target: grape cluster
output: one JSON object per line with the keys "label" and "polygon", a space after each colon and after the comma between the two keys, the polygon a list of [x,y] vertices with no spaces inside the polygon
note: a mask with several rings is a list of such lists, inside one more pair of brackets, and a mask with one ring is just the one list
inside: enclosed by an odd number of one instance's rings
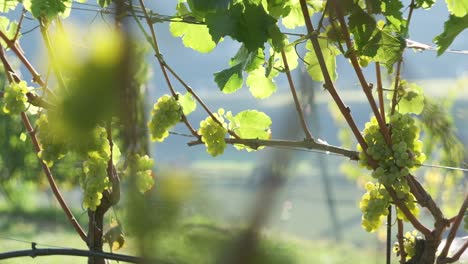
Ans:
{"label": "grape cluster", "polygon": [[[49,122],[49,113],[44,113],[36,120],[37,130],[37,135],[42,148],[38,155],[49,167],[53,166],[54,162],[64,157],[68,151],[78,155],[79,159],[84,160],[80,179],[80,183],[84,191],[83,207],[95,211],[100,204],[103,195],[102,192],[110,187],[107,171],[108,162],[111,156],[111,152],[106,130],[102,127],[98,126],[89,131],[82,137],[79,140],[73,137],[66,137],[60,129],[60,125]],[[52,113],[54,118],[56,113]]]}
{"label": "grape cluster", "polygon": [[152,112],[152,117],[148,125],[150,132],[152,140],[155,141],[162,142],[169,134],[168,130],[174,126],[181,120],[182,114],[182,107],[174,97],[167,95],[160,97],[154,106]]}
{"label": "grape cluster", "polygon": [[84,191],[83,206],[85,209],[89,209],[93,211],[100,205],[103,191],[111,187],[111,184],[109,180],[107,171],[108,163],[111,157],[111,152],[106,130],[102,127],[98,126],[89,132],[85,140],[81,142],[70,141],[70,148],[82,157],[86,157],[86,161],[83,162],[83,177],[81,184]]}
{"label": "grape cluster", "polygon": [[49,167],[53,166],[54,162],[60,159],[65,155],[67,151],[67,147],[64,141],[57,134],[55,129],[51,127],[48,118],[47,114],[41,114],[36,122],[37,130],[37,135],[38,139],[41,144],[42,148],[38,155]]}
{"label": "grape cluster", "polygon": [[141,193],[144,193],[148,191],[153,187],[154,183],[153,173],[152,171],[154,164],[154,160],[147,155],[141,156],[137,154],[128,160],[130,160],[129,165],[125,171],[126,176],[133,176],[130,174],[135,174],[136,186]]}
{"label": "grape cluster", "polygon": [[367,182],[365,186],[367,191],[362,197],[359,206],[363,214],[362,219],[362,225],[365,230],[369,232],[372,232],[379,228],[383,222],[384,217],[388,215],[388,208],[390,204],[391,199],[388,193],[381,184],[375,184],[371,182]]}
{"label": "grape cluster", "polygon": [[[372,170],[372,177],[378,180],[378,187],[370,182],[366,186],[367,192],[363,195],[360,206],[363,213],[362,225],[368,231],[373,231],[382,224],[381,218],[388,214],[387,208],[392,201],[388,193],[383,186],[386,185],[391,186],[395,190],[396,196],[410,211],[414,215],[418,215],[419,213],[415,197],[411,194],[406,178],[410,171],[420,165],[425,160],[425,156],[422,152],[422,142],[418,140],[419,134],[419,130],[411,116],[407,114],[396,113],[389,117],[389,129],[391,137],[391,148],[387,143],[374,116],[365,126],[363,133],[364,138],[368,146],[367,153],[363,152],[361,147],[358,145],[360,165]],[[397,218],[407,221],[407,219],[403,213],[397,207]],[[371,165],[369,158],[373,160]],[[377,165],[376,169],[373,166]]]}
{"label": "grape cluster", "polygon": [[98,152],[90,152],[88,156],[88,160],[83,162],[83,170],[84,176],[81,182],[82,187],[84,191],[83,206],[85,209],[89,209],[95,211],[100,204],[103,196],[102,192],[112,186],[107,176],[107,168],[108,156],[107,158],[100,156]]}
{"label": "grape cluster", "polygon": [[[406,232],[403,238],[403,245],[404,251],[406,254],[406,260],[410,260],[416,253],[416,247],[417,239],[421,239],[416,236],[418,235],[417,231],[412,231],[414,232]],[[399,244],[395,242],[393,249],[393,251],[399,255],[400,253]]]}
{"label": "grape cluster", "polygon": [[359,164],[372,170],[372,167],[368,159],[369,156],[377,163],[378,167],[372,172],[372,176],[377,179],[382,183],[392,185],[396,183],[407,175],[409,171],[423,163],[426,157],[422,150],[422,142],[418,140],[419,134],[419,130],[414,121],[409,114],[403,114],[395,113],[389,119],[390,121],[389,126],[391,133],[391,140],[392,144],[391,149],[387,144],[384,137],[381,132],[379,126],[375,117],[374,117],[366,124],[363,132],[365,141],[368,145],[367,154],[363,152],[361,147],[358,144],[359,156]]}
{"label": "grape cluster", "polygon": [[201,135],[201,139],[205,144],[208,153],[214,157],[223,153],[226,147],[226,143],[224,137],[227,132],[226,125],[222,116],[222,111],[219,113],[221,114],[213,113],[217,120],[223,124],[222,126],[218,123],[210,116],[200,122],[200,126],[199,133]]}
{"label": "grape cluster", "polygon": [[9,114],[14,114],[12,115],[18,114],[26,110],[26,106],[27,100],[26,94],[29,90],[25,81],[20,81],[22,82],[16,83],[12,82],[10,85],[5,88],[4,99],[3,112]]}

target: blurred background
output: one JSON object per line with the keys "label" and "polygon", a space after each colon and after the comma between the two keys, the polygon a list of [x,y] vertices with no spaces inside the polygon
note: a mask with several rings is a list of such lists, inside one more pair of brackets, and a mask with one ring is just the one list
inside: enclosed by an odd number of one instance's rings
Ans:
{"label": "blurred background", "polygon": [[[177,125],[172,134],[164,143],[151,144],[151,153],[155,161],[156,177],[176,174],[190,180],[190,187],[181,206],[181,217],[198,221],[211,221],[225,225],[245,224],[256,207],[258,194],[273,164],[281,163],[284,183],[276,192],[264,231],[292,243],[312,255],[306,263],[384,263],[385,247],[385,226],[375,233],[366,233],[361,226],[361,215],[358,204],[363,191],[363,183],[359,175],[367,172],[357,169],[357,164],[344,157],[318,151],[283,148],[268,148],[255,152],[239,151],[229,145],[224,154],[213,159],[202,144],[190,147],[186,144],[194,139],[183,125]],[[278,90],[272,97],[262,100],[253,98],[246,87],[234,94],[226,95],[219,91],[214,81],[213,73],[227,68],[229,59],[235,55],[240,44],[227,38],[210,54],[201,54],[184,47],[181,40],[171,36],[167,23],[157,23],[156,27],[162,53],[166,61],[200,96],[213,111],[223,108],[234,113],[249,109],[256,109],[264,112],[272,118],[272,139],[302,140],[304,136],[299,125],[289,88],[283,75],[276,79]],[[3,181],[0,190],[0,252],[29,248],[31,240],[43,245],[87,248],[74,233],[45,183],[35,184],[33,180],[23,181],[17,179],[13,182]],[[459,138],[464,145],[468,142],[468,55],[447,53],[438,58],[435,51],[417,51],[406,49],[402,77],[421,86],[427,96],[452,103],[450,108]],[[314,136],[330,144],[354,149],[356,144],[340,136],[342,125],[335,117],[331,99],[321,85],[310,81],[302,67],[293,72],[297,86],[300,90],[307,119]],[[370,111],[351,67],[342,57],[338,62],[338,89],[345,103],[351,108],[353,116],[361,129],[369,119]],[[432,46],[432,39],[443,31],[443,22],[448,18],[444,1],[440,1],[429,10],[416,10],[409,39]],[[26,19],[23,29],[22,47],[41,72],[46,72],[39,31],[35,21]],[[112,23],[112,17],[102,12],[94,2],[87,4],[74,3],[74,9],[68,22],[87,27],[95,23]],[[147,86],[148,113],[159,96],[169,93],[156,61],[150,52],[147,57],[150,64],[151,79]],[[81,192],[64,181],[60,187],[79,221],[87,221],[87,215],[81,206]],[[44,257],[32,260],[28,258],[5,261],[1,263],[74,263],[85,263],[85,259],[62,257]],[[148,1],[148,7],[157,13],[172,15],[177,1]],[[468,51],[468,32],[463,32],[450,48]],[[416,176],[423,177],[430,170],[439,177],[444,177],[450,172],[446,169],[423,167]],[[196,128],[206,116],[199,106],[188,118]],[[122,219],[124,203],[109,213],[111,218]],[[134,253],[130,239],[119,253]],[[375,83],[373,69],[365,69],[368,80]],[[304,56],[305,45],[298,45],[298,54]],[[439,164],[438,160],[428,159],[426,164]],[[2,158],[10,155],[0,148]],[[299,28],[293,32],[304,33],[305,29]],[[176,88],[180,92],[185,92],[181,86]],[[460,190],[455,190],[452,195],[460,194]],[[466,183],[467,177],[465,173],[462,177]],[[454,200],[447,196],[444,201]],[[29,157],[30,163],[34,162],[34,158]]]}

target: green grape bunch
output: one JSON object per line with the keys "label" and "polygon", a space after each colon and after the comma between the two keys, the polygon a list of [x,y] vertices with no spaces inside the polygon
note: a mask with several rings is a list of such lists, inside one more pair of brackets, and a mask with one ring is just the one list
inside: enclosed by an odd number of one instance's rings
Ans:
{"label": "green grape bunch", "polygon": [[[418,245],[422,239],[422,238],[418,236],[418,232],[416,231],[412,231],[414,232],[406,232],[403,238],[403,247],[404,251],[406,254],[406,259],[407,261],[414,257],[416,254],[417,249]],[[395,243],[393,249],[394,252],[398,255],[400,255],[400,245],[397,243]]]}
{"label": "green grape bunch", "polygon": [[[369,147],[365,154],[358,144],[359,156],[359,164],[373,171],[371,176],[379,182],[377,184],[371,183],[366,184],[366,192],[363,196],[360,203],[360,208],[363,214],[362,221],[362,226],[369,232],[375,231],[382,223],[382,218],[388,214],[388,207],[393,201],[383,186],[391,186],[395,190],[396,196],[409,210],[414,215],[418,215],[419,213],[415,197],[411,194],[409,186],[406,180],[406,176],[414,169],[421,165],[426,158],[422,150],[422,143],[419,139],[419,129],[409,114],[404,114],[396,113],[389,117],[389,128],[392,146],[388,145],[374,116],[370,122],[366,123],[363,133],[364,138]],[[397,218],[408,221],[407,217],[397,208]],[[373,160],[374,165],[369,161],[369,157]]]}
{"label": "green grape bunch", "polygon": [[88,160],[83,162],[83,177],[81,183],[81,185],[84,191],[83,206],[85,209],[89,209],[95,211],[100,204],[103,196],[103,191],[111,187],[111,184],[107,176],[107,169],[108,157],[104,157],[100,156],[98,152],[90,152]]}
{"label": "green grape bunch", "polygon": [[3,113],[15,115],[20,113],[26,110],[26,106],[27,100],[26,94],[29,90],[25,81],[20,81],[22,82],[16,83],[12,82],[10,85],[5,88],[3,109]]}
{"label": "green grape bunch", "polygon": [[368,156],[377,163],[378,167],[372,171],[372,176],[384,184],[395,184],[398,180],[403,178],[408,175],[410,170],[419,167],[424,161],[426,157],[422,150],[422,143],[419,139],[419,129],[415,124],[414,119],[408,114],[394,113],[389,119],[389,126],[391,134],[391,139],[392,147],[388,146],[380,130],[379,126],[375,117],[372,118],[370,122],[366,123],[363,133],[364,138],[368,146],[366,153],[363,152],[361,146],[358,144],[359,158],[359,164],[369,169],[373,169],[368,159]]}
{"label": "green grape bunch", "polygon": [[208,153],[214,157],[223,153],[226,147],[226,143],[224,139],[225,135],[227,132],[226,123],[225,125],[224,118],[220,115],[222,115],[224,111],[220,109],[219,113],[214,113],[215,118],[223,125],[221,125],[217,122],[210,116],[200,122],[200,126],[199,133],[201,135],[201,139],[205,144]]}
{"label": "green grape bunch", "polygon": [[169,95],[164,95],[156,102],[151,113],[152,117],[148,124],[152,140],[155,141],[162,142],[169,134],[169,130],[179,122],[180,122],[183,113],[181,105],[178,103],[177,99]]}
{"label": "green grape bunch", "polygon": [[136,186],[138,190],[142,193],[144,193],[152,189],[154,185],[154,173],[153,175],[154,160],[147,155],[141,156],[137,154],[129,158],[129,165],[125,171],[125,175],[130,178],[134,173]]}
{"label": "green grape bunch", "polygon": [[363,214],[361,224],[364,229],[369,232],[372,232],[378,229],[382,224],[385,217],[389,214],[388,207],[390,204],[391,199],[388,193],[381,184],[375,184],[371,182],[367,182],[365,186],[367,191],[362,197],[359,206]]}
{"label": "green grape bunch", "polygon": [[67,152],[67,147],[65,143],[59,137],[54,129],[50,124],[48,119],[48,115],[42,113],[36,121],[37,131],[37,137],[41,145],[41,150],[38,154],[39,158],[40,158],[50,167],[54,166],[54,162],[64,157]]}

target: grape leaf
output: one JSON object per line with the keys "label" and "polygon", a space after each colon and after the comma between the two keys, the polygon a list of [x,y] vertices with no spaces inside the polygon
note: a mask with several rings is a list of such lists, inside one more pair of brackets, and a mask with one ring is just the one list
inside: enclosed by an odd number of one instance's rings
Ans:
{"label": "grape leaf", "polygon": [[191,10],[197,14],[201,14],[215,12],[227,9],[232,0],[188,0],[187,2]]}
{"label": "grape leaf", "polygon": [[268,13],[272,16],[276,18],[278,18],[282,15],[284,17],[288,15],[291,9],[289,2],[291,0],[267,0],[267,5]]}
{"label": "grape leaf", "polygon": [[[270,34],[275,33],[274,28],[277,27],[275,18],[266,13],[263,7],[246,1],[242,4],[238,3],[234,5],[228,10],[221,11],[222,16],[214,14],[206,16],[206,23],[210,30],[210,33],[215,39],[229,35],[234,39],[244,44],[249,51],[255,51],[259,48],[263,48],[266,41],[271,37]],[[224,23],[228,25],[219,25]]]}
{"label": "grape leaf", "polygon": [[379,39],[377,54],[373,57],[375,61],[379,62],[386,67],[389,72],[392,72],[394,63],[400,60],[402,56],[402,53],[406,45],[406,43],[404,39],[393,32],[391,27],[385,27],[379,31],[375,37]]}
{"label": "grape leaf", "polygon": [[213,40],[206,25],[202,25],[186,23],[176,22],[170,22],[170,31],[174,37],[182,37],[183,44],[187,47],[191,48],[199,52],[203,53],[207,53],[212,51],[216,46],[216,44]]}
{"label": "grape leaf", "polygon": [[[12,22],[10,23],[9,19],[6,17],[0,16],[0,31],[2,31],[9,39],[13,39],[18,29],[18,25],[16,22]],[[3,40],[0,40],[0,44],[5,48],[8,48],[7,44]]]}
{"label": "grape leaf", "polygon": [[249,52],[243,44],[234,57],[230,59],[230,64],[232,67],[219,72],[215,73],[215,81],[220,89],[225,93],[231,93],[236,91],[242,87],[243,82],[243,78],[242,71],[250,72],[254,71],[262,66],[265,61],[264,51],[261,48],[256,51]]}
{"label": "grape leaf", "polygon": [[[324,39],[318,39],[321,48],[325,62],[327,68],[330,74],[331,80],[336,80],[337,76],[336,67],[336,57],[339,53],[339,50]],[[309,40],[306,45],[306,48],[308,51],[305,56],[304,59],[306,63],[307,70],[312,79],[316,81],[325,81],[317,58],[313,49],[312,45]]]}
{"label": "grape leaf", "polygon": [[301,6],[299,0],[290,0],[289,6],[290,10],[286,17],[284,16],[281,21],[284,26],[289,29],[293,29],[297,27],[302,26],[305,24],[304,19],[302,12]]}
{"label": "grape leaf", "polygon": [[449,12],[453,15],[457,17],[462,17],[467,15],[468,13],[468,0],[446,0],[447,5]]}
{"label": "grape leaf", "polygon": [[438,56],[442,55],[445,51],[459,34],[467,28],[468,28],[468,14],[463,17],[457,17],[451,14],[449,18],[444,24],[444,31],[439,35],[434,38],[434,42],[436,43],[437,47],[437,54]]}
{"label": "grape leaf", "polygon": [[[403,18],[401,10],[403,7],[403,5],[400,0],[383,0],[381,6],[382,14],[384,14],[388,22],[396,28],[399,32],[403,31],[406,24],[405,20]],[[406,33],[403,34],[406,35]]]}
{"label": "grape leaf", "polygon": [[427,9],[431,7],[435,4],[435,0],[416,0],[416,3],[418,7],[423,7],[421,8]]}
{"label": "grape leaf", "polygon": [[18,3],[18,1],[16,0],[0,0],[0,12],[5,13],[6,13],[10,10],[14,10],[16,7]]}
{"label": "grape leaf", "polygon": [[282,33],[276,24],[267,29],[270,37],[269,41],[274,50],[278,52],[281,52],[285,45],[286,35]]}
{"label": "grape leaf", "polygon": [[349,17],[349,27],[353,35],[355,41],[356,47],[359,52],[359,49],[367,44],[374,33],[376,28],[376,22],[374,18],[366,12],[360,8],[355,8]]}
{"label": "grape leaf", "polygon": [[232,93],[236,91],[241,88],[243,83],[242,70],[242,64],[237,64],[237,65],[214,74],[215,77],[215,81],[222,92],[227,93]]}
{"label": "grape leaf", "polygon": [[243,65],[243,69],[247,72],[251,72],[257,69],[263,65],[265,61],[265,56],[263,50],[264,49],[259,49],[256,51],[249,52],[245,47],[246,46],[241,46],[241,47],[235,57],[231,59],[230,64],[232,65],[240,63]]}
{"label": "grape leaf", "polygon": [[44,17],[50,19],[54,18],[61,14],[69,13],[69,9],[71,6],[71,0],[31,0],[30,11],[34,17],[39,18]]}
{"label": "grape leaf", "polygon": [[197,104],[196,106],[196,102],[191,94],[187,92],[185,95],[178,95],[178,101],[182,108],[184,115],[187,115],[195,111]]}
{"label": "grape leaf", "polygon": [[[424,100],[423,89],[419,86],[413,83],[409,83],[403,82],[402,84],[402,88],[405,92],[403,97],[399,100],[397,111],[402,114],[408,113],[421,114],[424,108]],[[388,93],[391,94],[393,95],[393,93]]]}
{"label": "grape leaf", "polygon": [[[284,48],[285,55],[287,60],[290,71],[294,70],[298,65],[298,57],[296,51],[292,45],[289,45]],[[281,54],[279,54],[275,56],[273,49],[270,49],[270,58],[275,57],[279,57],[279,59],[274,61],[274,68],[283,69],[284,69],[284,65],[283,60]],[[270,74],[267,73],[268,77]]]}
{"label": "grape leaf", "polygon": [[[246,139],[270,139],[270,127],[272,122],[270,117],[264,113],[256,110],[245,110],[232,117],[229,113],[225,116],[229,121],[229,128],[233,131],[240,137]],[[236,148],[240,149],[247,148],[247,150],[252,150],[246,146],[240,145],[235,145]]]}
{"label": "grape leaf", "polygon": [[265,70],[262,66],[261,68],[255,70],[255,71],[251,72],[247,78],[246,83],[252,95],[257,98],[262,99],[266,98],[270,96],[275,92],[277,88],[275,82],[270,78],[265,76]]}
{"label": "grape leaf", "polygon": [[210,33],[214,41],[217,42],[225,36],[227,35],[231,35],[235,34],[236,26],[236,21],[233,17],[229,15],[229,10],[217,12],[207,14],[205,20]]}
{"label": "grape leaf", "polygon": [[97,0],[97,3],[102,7],[106,7],[112,3],[112,0]]}

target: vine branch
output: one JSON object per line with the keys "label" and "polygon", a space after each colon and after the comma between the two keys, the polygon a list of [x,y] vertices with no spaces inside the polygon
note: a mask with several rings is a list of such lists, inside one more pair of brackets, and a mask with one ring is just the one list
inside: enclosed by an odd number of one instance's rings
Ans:
{"label": "vine branch", "polygon": [[[446,258],[450,247],[456,235],[458,229],[463,219],[465,213],[468,208],[468,195],[466,195],[463,203],[453,223],[448,236],[447,237],[446,243],[439,256],[439,259],[442,259]],[[465,249],[468,242],[468,240],[465,244]],[[463,253],[464,249],[460,254]]]}
{"label": "vine branch", "polygon": [[313,140],[313,138],[312,134],[309,129],[305,120],[304,114],[300,103],[297,94],[290,70],[287,60],[287,58],[283,49],[281,52],[283,62],[289,85],[294,101],[297,113],[298,113],[301,125],[305,134],[307,140]]}
{"label": "vine branch", "polygon": [[357,76],[371,108],[382,132],[388,145],[390,145],[390,134],[388,129],[385,123],[380,114],[376,103],[371,90],[371,86],[366,80],[358,61],[357,57],[346,22],[340,4],[337,0],[332,1],[335,11],[338,17],[345,42],[348,50],[349,58]]}
{"label": "vine branch", "polygon": [[[237,144],[244,145],[256,149],[263,146],[268,147],[284,147],[295,148],[312,149],[321,151],[328,152],[340,155],[347,157],[352,160],[358,160],[358,152],[338,147],[332,145],[324,144],[312,141],[306,139],[301,141],[281,140],[273,140],[251,139],[246,139],[224,138],[225,142],[232,145]],[[188,142],[188,146],[193,146],[201,144],[205,144],[200,140]]]}
{"label": "vine branch", "polygon": [[338,94],[331,78],[324,59],[317,36],[319,34],[315,30],[310,19],[310,16],[307,5],[306,0],[300,0],[301,8],[306,26],[308,33],[309,38],[312,44],[313,48],[318,60],[325,82],[324,86],[330,94],[337,105],[341,113],[347,122],[353,133],[355,137],[361,146],[364,151],[367,149],[367,144],[361,134],[356,124],[351,115],[349,107],[346,106]]}

